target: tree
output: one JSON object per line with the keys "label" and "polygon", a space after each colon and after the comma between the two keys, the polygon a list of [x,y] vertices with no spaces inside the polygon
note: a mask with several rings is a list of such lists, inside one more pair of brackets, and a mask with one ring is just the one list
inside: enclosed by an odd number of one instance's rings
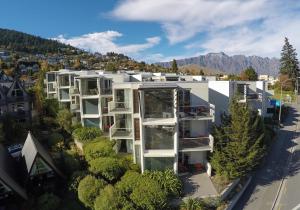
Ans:
{"label": "tree", "polygon": [[93,127],[80,127],[76,129],[75,129],[72,134],[75,139],[83,143],[89,142],[90,141],[96,138],[96,137],[100,137],[102,134],[101,130],[99,128]]}
{"label": "tree", "polygon": [[76,59],[74,63],[73,68],[79,70],[83,67],[82,66],[80,59]]}
{"label": "tree", "polygon": [[281,52],[280,67],[280,74],[286,74],[290,77],[288,78],[296,79],[299,71],[299,63],[297,57],[296,49],[294,49],[292,45],[289,42],[288,38],[286,36],[285,38],[284,45]]}
{"label": "tree", "polygon": [[177,63],[175,59],[173,59],[172,64],[172,72],[177,73],[178,71],[178,67]]}
{"label": "tree", "polygon": [[148,177],[158,182],[161,188],[165,191],[167,195],[173,197],[177,197],[181,195],[182,184],[180,180],[176,175],[172,169],[168,169],[164,171],[146,171],[143,175],[143,176]]}
{"label": "tree", "polygon": [[132,210],[136,209],[133,204],[129,201],[123,196],[111,185],[107,185],[101,192],[101,193],[96,199],[94,205],[94,209],[97,210]]}
{"label": "tree", "polygon": [[161,189],[159,183],[154,180],[147,177],[143,177],[143,178],[139,180],[135,187],[130,195],[130,198],[136,206],[137,205],[140,209],[151,210],[162,209],[166,209],[167,205],[167,194]]}
{"label": "tree", "polygon": [[204,72],[201,68],[199,74],[200,75],[204,75]]}
{"label": "tree", "polygon": [[250,67],[247,68],[243,71],[242,71],[240,76],[241,80],[248,81],[256,81],[258,80],[258,76],[254,68],[250,66]]}
{"label": "tree", "polygon": [[93,208],[96,197],[100,195],[100,191],[105,187],[106,183],[105,181],[101,179],[97,179],[96,177],[89,175],[88,175],[80,181],[78,187],[78,197],[79,199],[86,207]]}
{"label": "tree", "polygon": [[96,175],[100,175],[106,179],[110,182],[112,182],[119,179],[124,173],[125,170],[120,163],[118,159],[110,157],[101,157],[90,161],[89,164],[90,164],[89,171]]}
{"label": "tree", "polygon": [[221,126],[215,126],[213,130],[214,140],[215,138],[214,152],[211,159],[211,163],[217,174],[231,180],[236,178],[245,176],[259,164],[259,160],[263,157],[265,150],[264,128],[262,119],[257,112],[250,110],[247,104],[238,103],[235,98],[230,105],[230,114],[226,121],[222,121]]}
{"label": "tree", "polygon": [[57,117],[56,119],[58,124],[59,124],[60,128],[63,129],[69,133],[71,133],[72,125],[72,113],[67,109],[63,109],[58,112]]}
{"label": "tree", "polygon": [[61,200],[60,199],[59,197],[51,193],[46,193],[37,198],[36,209],[39,210],[58,210],[60,205]]}
{"label": "tree", "polygon": [[40,67],[41,66],[39,73],[38,71],[37,81],[35,84],[34,88],[35,98],[35,103],[36,107],[39,112],[39,113],[43,112],[43,106],[45,98],[44,85],[44,79],[47,71],[49,71],[49,66],[47,62],[45,61],[44,61],[40,63]]}
{"label": "tree", "polygon": [[116,155],[116,153],[114,149],[113,148],[114,142],[106,138],[97,138],[96,140],[88,143],[84,145],[83,150],[85,157],[85,158],[88,162],[97,158],[102,157],[115,157]]}

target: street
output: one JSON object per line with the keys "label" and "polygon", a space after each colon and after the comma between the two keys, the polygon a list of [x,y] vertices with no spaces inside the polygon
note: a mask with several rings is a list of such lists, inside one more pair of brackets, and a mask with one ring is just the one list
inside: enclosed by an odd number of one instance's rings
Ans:
{"label": "street", "polygon": [[298,119],[300,119],[299,112],[299,105],[291,107],[291,111],[283,123],[284,127],[278,132],[276,139],[272,144],[271,148],[263,166],[254,173],[252,181],[237,204],[234,209],[239,210],[243,209],[250,210],[269,210],[267,209],[293,210],[300,209],[300,140],[298,137],[298,133],[300,129],[300,123],[298,127]]}

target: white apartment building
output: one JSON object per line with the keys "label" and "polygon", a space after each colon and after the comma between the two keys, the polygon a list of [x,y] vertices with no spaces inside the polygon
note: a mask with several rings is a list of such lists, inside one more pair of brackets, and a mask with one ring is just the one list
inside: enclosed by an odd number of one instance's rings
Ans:
{"label": "white apartment building", "polygon": [[112,139],[117,140],[116,148],[117,152],[131,153],[135,163],[140,165],[142,171],[149,170],[171,168],[177,173],[185,172],[189,166],[196,164],[204,166],[210,176],[211,167],[207,160],[207,154],[213,151],[213,145],[214,139],[210,132],[211,125],[214,121],[218,122],[220,114],[228,109],[228,104],[233,95],[239,93],[241,103],[256,101],[254,106],[263,116],[266,112],[265,99],[267,95],[264,86],[264,82],[249,82],[215,81],[214,77],[206,78],[202,76],[196,76],[156,73],[121,72],[114,74],[98,71],[79,71],[61,70],[57,72],[48,72],[46,78],[46,89],[48,98],[57,98],[59,102],[69,108],[74,113],[74,117],[85,126],[92,126],[99,127]]}

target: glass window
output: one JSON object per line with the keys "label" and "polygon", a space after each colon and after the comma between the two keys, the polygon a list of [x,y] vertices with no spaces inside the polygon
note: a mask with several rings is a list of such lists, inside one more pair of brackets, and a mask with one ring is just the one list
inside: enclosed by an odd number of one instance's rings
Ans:
{"label": "glass window", "polygon": [[174,158],[172,157],[146,157],[145,160],[145,169],[148,170],[160,170],[173,169],[174,162]]}
{"label": "glass window", "polygon": [[84,121],[84,126],[89,127],[99,127],[100,120],[97,118],[85,118]]}
{"label": "glass window", "polygon": [[87,100],[83,100],[83,114],[97,114],[99,113],[98,106],[98,99],[85,99]]}
{"label": "glass window", "polygon": [[174,127],[172,126],[165,126],[159,125],[161,126],[145,126],[145,148],[146,150],[157,149],[173,149],[174,147]]}
{"label": "glass window", "polygon": [[174,116],[174,98],[173,89],[161,89],[157,90],[144,90],[144,114],[144,118],[173,118]]}

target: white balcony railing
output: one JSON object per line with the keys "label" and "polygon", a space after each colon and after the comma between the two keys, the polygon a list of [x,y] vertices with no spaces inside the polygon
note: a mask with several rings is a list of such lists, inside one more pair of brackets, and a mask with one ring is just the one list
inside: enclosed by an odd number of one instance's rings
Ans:
{"label": "white balcony railing", "polygon": [[179,109],[179,118],[183,120],[199,120],[203,119],[212,118],[214,117],[215,110],[214,109],[214,105],[210,104],[209,106],[207,105],[189,106],[180,106]]}
{"label": "white balcony railing", "polygon": [[127,112],[131,111],[131,108],[129,103],[125,102],[118,102],[110,101],[109,103],[108,101],[109,112]]}
{"label": "white balcony railing", "polygon": [[213,151],[213,148],[214,140],[213,136],[209,134],[208,136],[194,137],[184,137],[179,139],[179,146],[180,150],[185,151]]}
{"label": "white balcony railing", "polygon": [[114,125],[110,127],[110,137],[113,138],[129,138],[133,136],[132,134],[133,130],[132,128],[117,128],[114,123]]}

